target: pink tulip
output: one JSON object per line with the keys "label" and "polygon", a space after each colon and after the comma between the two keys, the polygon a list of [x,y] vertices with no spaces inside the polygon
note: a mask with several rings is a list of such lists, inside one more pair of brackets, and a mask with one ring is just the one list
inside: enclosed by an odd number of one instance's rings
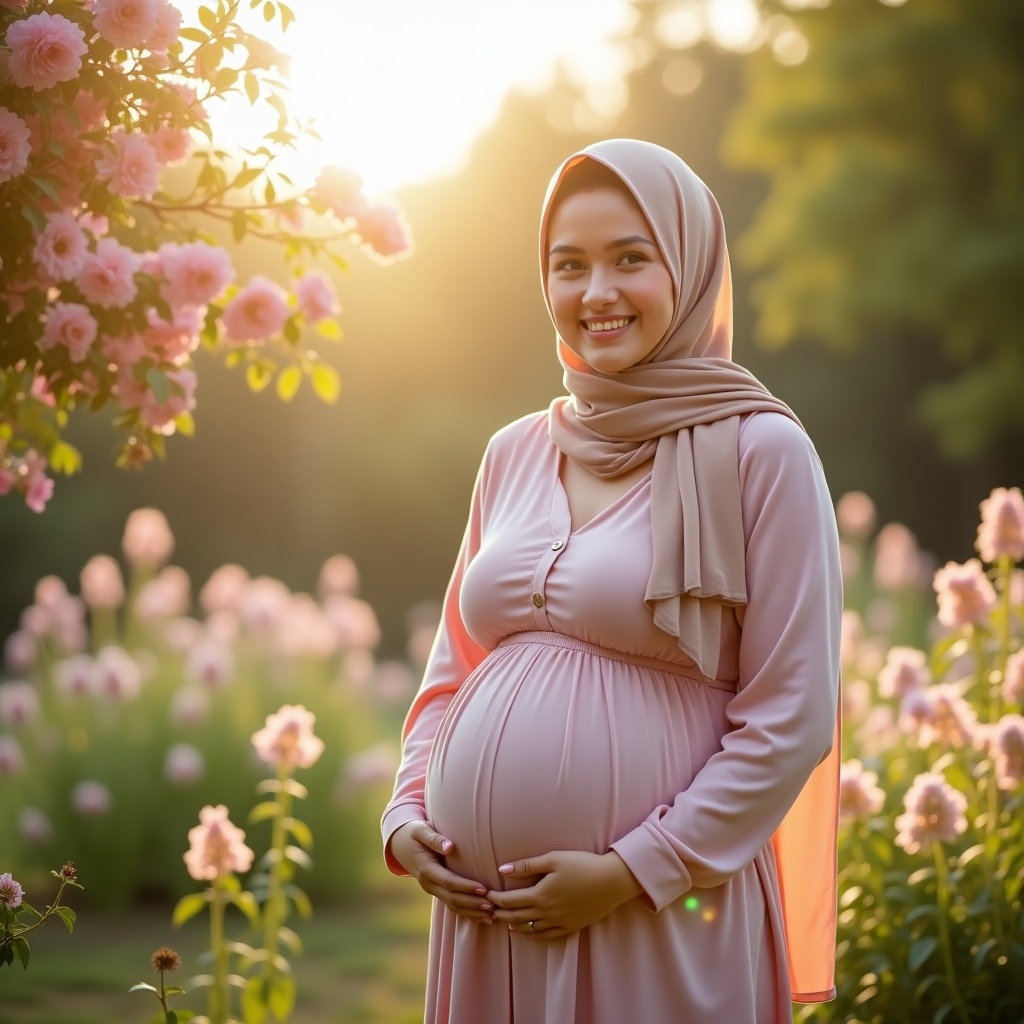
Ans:
{"label": "pink tulip", "polygon": [[9,670],[16,673],[25,671],[34,665],[38,652],[36,639],[29,631],[19,629],[9,635],[4,644],[4,662]]}
{"label": "pink tulip", "polygon": [[1024,716],[1017,714],[1010,714],[1002,717],[992,730],[989,747],[994,757],[997,783],[1000,788],[1008,790],[1017,787],[1024,779]]}
{"label": "pink tulip", "polygon": [[191,681],[211,689],[219,689],[229,684],[235,673],[235,658],[230,648],[211,639],[207,639],[197,644],[189,654],[185,668],[185,677]]}
{"label": "pink tulip", "polygon": [[211,575],[199,594],[199,601],[202,608],[209,614],[220,611],[234,612],[238,608],[249,581],[249,574],[243,567],[230,563],[219,567]]}
{"label": "pink tulip", "polygon": [[122,701],[133,700],[140,692],[143,676],[142,668],[136,660],[119,645],[106,645],[97,653],[93,669],[93,692],[99,697]]}
{"label": "pink tulip", "polygon": [[173,745],[168,749],[164,763],[164,777],[171,786],[181,788],[193,785],[204,777],[206,768],[204,756],[196,747],[186,743],[178,743]]}
{"label": "pink tulip", "polygon": [[318,582],[318,592],[322,599],[337,596],[346,597],[353,596],[358,588],[359,578],[357,568],[354,561],[347,555],[336,555],[327,559],[323,564],[320,571]]}
{"label": "pink tulip", "polygon": [[881,528],[875,542],[875,552],[874,575],[875,585],[881,590],[900,590],[919,585],[921,581],[921,558],[916,538],[906,526],[898,523],[889,523]]}
{"label": "pink tulip", "polygon": [[13,681],[0,684],[0,721],[11,728],[23,727],[32,723],[39,716],[40,704],[39,693],[35,685],[26,681]]}
{"label": "pink tulip", "polygon": [[859,491],[852,491],[843,495],[836,504],[836,516],[841,536],[857,539],[867,538],[874,528],[876,513],[874,502],[867,494]]}
{"label": "pink tulip", "polygon": [[366,602],[355,598],[338,596],[328,598],[324,605],[324,612],[336,632],[338,647],[343,650],[360,647],[372,649],[379,644],[381,637],[380,629],[374,609]]}
{"label": "pink tulip", "polygon": [[96,672],[93,660],[88,654],[78,654],[55,663],[53,671],[55,685],[60,692],[69,697],[80,697],[92,694]]}

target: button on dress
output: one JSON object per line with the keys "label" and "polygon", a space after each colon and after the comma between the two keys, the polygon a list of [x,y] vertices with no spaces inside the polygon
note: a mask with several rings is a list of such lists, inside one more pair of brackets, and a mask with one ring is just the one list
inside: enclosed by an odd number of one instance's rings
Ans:
{"label": "button on dress", "polygon": [[520,419],[492,437],[477,477],[468,525],[430,660],[404,727],[403,760],[382,825],[385,842],[404,822],[424,818],[455,844],[446,862],[452,870],[496,890],[532,883],[499,875],[497,865],[556,850],[617,851],[644,891],[590,927],[563,939],[542,940],[459,917],[437,900],[432,913],[425,1020],[431,1024],[781,1024],[792,1020],[791,998],[830,999],[834,914],[838,633],[842,602],[835,519],[820,465],[807,435],[785,416],[766,411],[742,417],[738,451],[746,554],[747,606],[723,609],[719,679],[705,679],[670,636],[657,628],[643,600],[652,560],[649,475],[575,531],[559,475],[561,454],[550,440],[544,412]]}

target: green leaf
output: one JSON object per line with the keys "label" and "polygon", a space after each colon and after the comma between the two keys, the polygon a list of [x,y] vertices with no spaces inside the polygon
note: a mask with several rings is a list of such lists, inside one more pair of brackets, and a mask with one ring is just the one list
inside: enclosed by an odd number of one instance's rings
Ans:
{"label": "green leaf", "polygon": [[73,932],[74,927],[77,917],[75,913],[71,908],[64,906],[57,906],[53,908],[53,912],[63,921],[69,932]]}
{"label": "green leaf", "polygon": [[22,965],[23,969],[27,969],[30,958],[30,949],[28,941],[24,938],[18,937],[13,940],[13,950],[16,957]]}
{"label": "green leaf", "polygon": [[233,238],[236,243],[241,243],[244,239],[247,232],[248,223],[245,211],[240,209],[233,212],[231,221]]}
{"label": "green leaf", "polygon": [[937,1010],[932,1019],[932,1024],[940,1024],[952,1013],[955,1008],[955,1004],[952,1002],[946,1002]]}
{"label": "green leaf", "polygon": [[294,316],[291,316],[286,322],[284,330],[284,336],[286,341],[293,346],[299,341],[300,333],[298,322]]}
{"label": "green leaf", "polygon": [[245,348],[236,348],[229,352],[225,360],[225,366],[230,369],[236,367],[245,358],[246,352]]}
{"label": "green leaf", "polygon": [[291,929],[285,926],[281,926],[278,930],[278,939],[295,955],[300,957],[303,953],[303,945],[299,936]]}
{"label": "green leaf", "polygon": [[279,3],[278,5],[281,15],[282,31],[286,31],[295,18],[294,12],[287,6],[283,3]]}
{"label": "green leaf", "polygon": [[129,993],[139,991],[144,991],[158,993],[158,989],[152,985],[147,983],[137,983],[129,989]]}
{"label": "green leaf", "polygon": [[238,894],[232,898],[232,902],[244,913],[250,924],[254,929],[259,927],[260,921],[260,913],[258,904],[255,897],[251,892],[246,891]]}
{"label": "green leaf", "polygon": [[287,1020],[294,1008],[296,989],[294,978],[289,974],[276,975],[271,981],[268,1000],[269,1008],[280,1021]]}
{"label": "green leaf", "polygon": [[977,973],[981,970],[988,953],[998,942],[995,938],[991,938],[980,944],[974,956],[972,964],[973,971]]}
{"label": "green leaf", "polygon": [[257,179],[263,171],[259,168],[244,166],[235,178],[232,184],[232,188],[239,189],[243,188]]}
{"label": "green leaf", "polygon": [[272,204],[276,198],[276,189],[268,176],[264,191],[264,201],[268,204]]}
{"label": "green leaf", "polygon": [[244,83],[245,90],[251,105],[254,105],[258,100],[260,92],[259,79],[251,72],[247,72],[245,76]]}
{"label": "green leaf", "polygon": [[284,401],[290,401],[296,394],[301,384],[303,374],[298,366],[290,366],[281,371],[277,378],[276,389],[279,397]]}
{"label": "green leaf", "polygon": [[195,422],[191,413],[187,411],[181,413],[175,418],[174,422],[176,430],[184,436],[190,437],[194,436],[195,430]]}
{"label": "green leaf", "polygon": [[203,43],[210,37],[207,34],[198,29],[190,27],[179,29],[178,37],[192,42]]}
{"label": "green leaf", "polygon": [[37,186],[37,188],[47,196],[57,202],[60,202],[60,195],[57,189],[48,177],[38,174],[27,174],[27,179]]}
{"label": "green leaf", "polygon": [[284,827],[295,837],[296,841],[308,850],[313,847],[313,834],[306,822],[290,817],[283,822]]}
{"label": "green leaf", "polygon": [[248,818],[251,823],[255,823],[266,820],[275,816],[279,809],[279,804],[274,801],[265,801],[255,806],[249,813]]}
{"label": "green leaf", "polygon": [[308,896],[303,891],[293,884],[289,884],[284,887],[284,892],[292,901],[298,912],[302,917],[307,919],[311,917],[313,912],[313,908]]}
{"label": "green leaf", "polygon": [[46,221],[45,216],[40,208],[33,203],[25,203],[22,207],[22,214],[38,234],[46,228]]}
{"label": "green leaf", "polygon": [[258,393],[265,389],[270,382],[272,374],[266,363],[262,361],[258,361],[249,364],[246,370],[246,380],[251,391]]}
{"label": "green leaf", "polygon": [[325,318],[317,322],[314,328],[315,332],[320,336],[328,340],[340,342],[344,336],[341,328],[337,321],[329,318]]}
{"label": "green leaf", "polygon": [[306,852],[299,847],[292,845],[288,845],[285,849],[285,856],[291,861],[306,870],[311,870],[313,866],[312,860]]}
{"label": "green leaf", "polygon": [[928,936],[914,942],[911,947],[908,957],[908,962],[911,972],[914,972],[930,957],[937,947],[938,941],[935,936]]}
{"label": "green leaf", "polygon": [[275,4],[268,0],[264,5],[263,10],[265,21],[272,22],[276,14]]}
{"label": "green leaf", "polygon": [[168,1009],[165,1011],[164,1024],[178,1024],[178,1016],[175,1010]]}
{"label": "green leaf", "polygon": [[170,382],[165,373],[154,367],[147,371],[146,376],[146,380],[153,394],[154,399],[158,404],[162,404],[167,401],[170,396]]}
{"label": "green leaf", "polygon": [[185,895],[176,905],[172,914],[172,924],[177,927],[183,924],[204,909],[209,899],[204,892]]}
{"label": "green leaf", "polygon": [[242,994],[242,1010],[245,1024],[263,1024],[267,1019],[268,1011],[264,989],[265,988],[263,978],[255,977],[248,980]]}
{"label": "green leaf", "polygon": [[972,860],[984,852],[985,848],[984,844],[976,844],[961,854],[957,861],[957,867],[962,868]]}
{"label": "green leaf", "polygon": [[313,366],[311,380],[314,391],[321,400],[328,404],[333,404],[338,398],[341,386],[340,378],[336,370],[327,364],[318,363]]}
{"label": "green leaf", "polygon": [[206,28],[213,31],[217,24],[217,18],[214,11],[207,7],[200,7],[198,11],[198,17],[201,24]]}
{"label": "green leaf", "polygon": [[82,464],[82,457],[80,452],[73,446],[63,441],[59,441],[50,449],[49,458],[50,464],[54,470],[70,475],[78,471]]}
{"label": "green leaf", "polygon": [[181,995],[186,994],[186,989],[180,986],[167,986],[164,991],[166,996]]}

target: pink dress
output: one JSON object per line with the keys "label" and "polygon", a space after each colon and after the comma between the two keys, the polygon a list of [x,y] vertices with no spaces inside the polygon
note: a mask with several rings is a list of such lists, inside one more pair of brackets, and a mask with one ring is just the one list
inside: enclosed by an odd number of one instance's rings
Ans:
{"label": "pink dress", "polygon": [[[720,679],[703,679],[670,637],[655,627],[643,599],[652,560],[648,476],[592,520],[572,532],[567,498],[558,477],[561,454],[548,437],[545,413],[528,416],[499,431],[489,444],[475,487],[470,519],[424,680],[406,721],[402,764],[383,821],[384,842],[404,822],[423,817],[456,844],[448,867],[493,888],[525,884],[499,876],[498,864],[556,850],[617,851],[644,890],[601,921],[563,940],[540,941],[456,916],[437,900],[433,907],[425,1020],[434,1024],[778,1024],[792,1020],[791,994],[809,1001],[830,998],[834,905],[818,905],[834,870],[835,771],[821,775],[835,735],[842,601],[835,519],[819,461],[807,436],[787,417],[766,411],[744,417],[738,434],[748,598],[745,609],[724,609]],[[798,838],[781,849],[816,896],[788,921],[774,835],[800,795]],[[796,941],[810,965],[794,972],[786,950]]]}

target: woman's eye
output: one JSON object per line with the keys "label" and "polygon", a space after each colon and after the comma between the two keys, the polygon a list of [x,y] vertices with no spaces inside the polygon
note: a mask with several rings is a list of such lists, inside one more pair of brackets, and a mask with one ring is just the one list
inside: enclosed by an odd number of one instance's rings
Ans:
{"label": "woman's eye", "polygon": [[620,258],[619,263],[622,264],[630,265],[646,261],[644,257],[638,253],[634,252],[627,252]]}
{"label": "woman's eye", "polygon": [[556,271],[577,271],[582,269],[582,263],[576,259],[567,259],[556,265]]}

